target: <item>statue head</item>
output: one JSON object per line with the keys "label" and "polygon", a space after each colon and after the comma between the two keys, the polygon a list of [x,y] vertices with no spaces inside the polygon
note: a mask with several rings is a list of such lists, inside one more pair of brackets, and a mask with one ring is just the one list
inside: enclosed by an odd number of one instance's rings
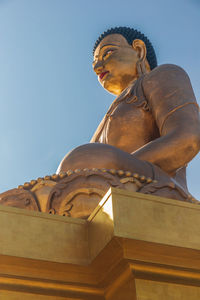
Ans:
{"label": "statue head", "polygon": [[126,27],[115,27],[117,28],[112,28],[104,32],[97,40],[94,46],[93,53],[94,57],[93,68],[98,76],[98,80],[105,89],[114,94],[118,95],[133,81],[140,77],[144,73],[148,72],[157,66],[157,61],[153,46],[146,36],[137,30]]}

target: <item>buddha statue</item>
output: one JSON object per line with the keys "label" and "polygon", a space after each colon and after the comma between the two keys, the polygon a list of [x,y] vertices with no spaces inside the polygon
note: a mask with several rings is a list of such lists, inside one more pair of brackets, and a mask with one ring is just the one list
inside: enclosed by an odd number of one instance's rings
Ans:
{"label": "buddha statue", "polygon": [[[48,204],[48,208],[42,209],[42,203],[39,210],[55,213],[78,217],[86,218],[98,203],[99,199],[94,200],[97,189],[95,185],[102,186],[98,178],[104,173],[104,178],[108,185],[115,186],[122,188],[124,184],[131,180],[137,187],[135,191],[184,201],[195,202],[194,198],[188,192],[186,180],[186,166],[199,151],[200,147],[200,129],[199,110],[189,78],[185,71],[176,65],[168,64],[157,66],[157,61],[154,49],[149,39],[137,30],[125,27],[118,27],[107,30],[99,37],[95,44],[93,54],[94,54],[93,69],[104,89],[117,96],[114,100],[89,143],[76,148],[66,155],[59,166],[56,174],[22,186],[22,190],[30,191],[39,197],[48,193],[48,200],[42,200],[52,204],[52,196],[56,205]],[[74,204],[78,193],[84,195],[85,181],[81,183],[80,178],[89,178],[93,175],[94,181],[86,194],[92,196],[90,200],[83,197]],[[73,180],[77,181],[76,186],[82,187],[77,194],[72,191]],[[68,186],[63,199],[58,201],[60,191]],[[61,205],[61,201],[65,201],[65,210],[60,210]],[[42,184],[46,188],[45,192],[39,192]],[[0,198],[5,199],[6,194]],[[12,195],[17,192],[12,190]],[[120,175],[124,180],[119,179]],[[86,182],[90,186],[91,182]]]}
{"label": "buddha statue", "polygon": [[[187,164],[198,152],[200,148],[200,133],[199,110],[191,84],[187,74],[183,69],[175,65],[169,64],[158,66],[154,50],[149,40],[139,31],[125,27],[116,27],[108,30],[102,34],[96,42],[94,48],[94,55],[93,68],[101,85],[109,92],[117,96],[91,139],[91,143],[79,147],[67,154],[58,168],[58,173],[69,169],[94,168],[110,168],[126,170],[137,172],[156,179],[158,183],[152,183],[151,189],[153,193],[167,197],[179,199],[181,190],[188,195],[185,172]],[[176,185],[179,191],[176,195],[169,187]]]}

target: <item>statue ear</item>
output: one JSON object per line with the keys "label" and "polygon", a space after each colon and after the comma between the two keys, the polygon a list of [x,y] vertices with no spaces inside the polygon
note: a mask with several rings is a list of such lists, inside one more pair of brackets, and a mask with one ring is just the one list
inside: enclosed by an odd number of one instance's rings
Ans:
{"label": "statue ear", "polygon": [[135,39],[134,41],[133,39],[132,45],[133,49],[137,52],[139,60],[142,61],[144,61],[146,58],[146,52],[147,52],[145,43],[141,40],[139,39]]}
{"label": "statue ear", "polygon": [[136,66],[138,74],[139,77],[146,73],[147,72],[146,65],[145,63],[147,62],[146,59],[146,52],[147,52],[145,43],[141,40],[139,39],[135,39],[132,44],[133,49],[137,52],[138,57],[138,61],[136,62]]}

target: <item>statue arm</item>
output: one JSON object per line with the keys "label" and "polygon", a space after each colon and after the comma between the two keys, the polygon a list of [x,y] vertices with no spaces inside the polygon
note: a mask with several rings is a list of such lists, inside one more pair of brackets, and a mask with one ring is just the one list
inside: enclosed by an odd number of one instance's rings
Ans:
{"label": "statue arm", "polygon": [[91,139],[90,142],[91,143],[99,142],[99,137],[104,125],[105,120],[105,116],[100,123],[94,134]]}
{"label": "statue arm", "polygon": [[143,87],[145,95],[148,100],[154,118],[158,127],[160,133],[160,137],[152,141],[136,151],[132,155],[139,159],[148,161],[158,166],[163,170],[172,176],[173,176],[177,169],[185,165],[197,154],[200,149],[200,130],[199,111],[190,81],[188,76],[183,69],[174,65],[162,65],[149,73],[145,78],[143,82]]}

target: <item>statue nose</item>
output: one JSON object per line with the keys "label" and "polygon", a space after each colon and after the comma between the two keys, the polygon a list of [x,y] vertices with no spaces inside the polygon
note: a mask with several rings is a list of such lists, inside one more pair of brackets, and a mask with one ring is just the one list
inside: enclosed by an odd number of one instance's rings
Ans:
{"label": "statue nose", "polygon": [[101,61],[98,61],[93,67],[93,68],[97,75],[101,73],[102,73],[102,71],[104,67]]}

